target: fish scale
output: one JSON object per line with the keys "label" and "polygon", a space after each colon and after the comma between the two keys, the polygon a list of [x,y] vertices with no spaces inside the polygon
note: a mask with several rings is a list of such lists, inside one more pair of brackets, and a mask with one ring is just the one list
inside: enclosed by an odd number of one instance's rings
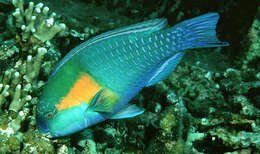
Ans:
{"label": "fish scale", "polygon": [[[86,68],[88,72],[93,75],[95,79],[101,83],[106,83],[103,84],[114,91],[121,92],[125,90],[123,85],[124,83],[126,88],[130,83],[134,81],[142,74],[147,73],[147,67],[151,67],[152,64],[154,68],[165,56],[163,56],[158,59],[151,61],[152,57],[149,55],[154,55],[153,48],[150,50],[148,50],[147,45],[152,45],[152,42],[149,41],[149,38],[143,38],[144,40],[147,39],[147,44],[142,44],[134,39],[133,39],[131,44],[132,48],[127,48],[126,46],[127,54],[123,50],[123,44],[124,39],[127,43],[131,43],[127,40],[129,36],[125,38],[121,38],[121,40],[116,39],[114,40],[110,40],[107,42],[102,42],[101,46],[104,46],[103,51],[96,55],[100,61],[97,63],[101,66],[97,66],[94,68]],[[112,49],[107,44],[115,42],[113,41],[118,41],[119,46],[117,49],[114,45]],[[119,58],[116,59],[111,56],[110,51],[117,57],[124,59],[125,60],[121,62]],[[108,66],[115,68],[113,70],[101,69],[103,68],[110,67]],[[144,52],[140,47],[141,45],[147,49]],[[88,55],[84,55],[84,58],[79,55],[82,59],[86,60]],[[136,58],[131,60],[131,53]],[[126,71],[121,72],[118,70],[127,70],[128,74]],[[113,52],[119,50],[120,55],[116,52]],[[89,60],[88,65],[92,65]],[[119,85],[120,83],[120,87],[114,85]],[[95,47],[98,48],[99,44]],[[98,59],[94,57],[90,58]],[[126,60],[125,56],[128,57]],[[166,53],[161,55],[166,55]],[[130,76],[133,78],[128,78]],[[121,81],[124,80],[124,82]],[[141,70],[140,68],[141,65]]]}
{"label": "fish scale", "polygon": [[141,114],[145,111],[134,105],[130,105],[129,102],[142,88],[151,86],[166,78],[175,68],[185,53],[182,50],[193,48],[227,46],[228,43],[219,41],[216,36],[216,26],[219,16],[217,13],[209,13],[198,17],[184,21],[172,27],[167,28],[167,19],[154,19],[121,28],[101,34],[85,42],[71,50],[58,64],[49,78],[46,84],[37,106],[36,114],[37,126],[41,132],[45,133],[49,132],[52,136],[57,137],[71,134],[108,119],[117,119],[133,117]]}

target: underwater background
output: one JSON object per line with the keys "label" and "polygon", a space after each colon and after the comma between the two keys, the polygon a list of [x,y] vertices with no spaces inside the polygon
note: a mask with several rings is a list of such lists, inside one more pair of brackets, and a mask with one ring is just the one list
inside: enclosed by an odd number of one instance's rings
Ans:
{"label": "underwater background", "polygon": [[[63,153],[76,154],[81,153],[88,154],[103,153],[110,154],[133,153],[198,154],[256,154],[260,153],[260,2],[256,0],[207,0],[105,0],[50,0],[42,1],[34,0],[30,1],[20,0],[0,0],[0,154],[11,153]],[[221,16],[216,30],[221,41],[229,42],[230,46],[221,48],[199,49],[189,50],[175,70],[167,79],[151,87],[143,89],[131,102],[146,110],[142,115],[133,118],[118,120],[107,120],[83,131],[66,137],[50,139],[38,132],[35,119],[36,104],[50,73],[59,60],[67,54],[72,48],[94,36],[119,27],[136,23],[149,19],[164,17],[168,19],[169,25],[174,25],[186,19],[192,18],[208,12],[218,12]],[[37,18],[32,18],[33,14]]]}

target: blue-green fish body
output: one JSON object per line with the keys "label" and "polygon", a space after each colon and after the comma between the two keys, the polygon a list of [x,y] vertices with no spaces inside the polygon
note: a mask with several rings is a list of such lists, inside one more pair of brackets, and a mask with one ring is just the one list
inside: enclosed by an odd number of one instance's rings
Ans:
{"label": "blue-green fish body", "polygon": [[116,119],[132,117],[145,112],[134,105],[127,104],[142,88],[153,85],[167,77],[174,69],[181,59],[184,54],[183,50],[191,48],[226,46],[229,43],[221,42],[217,39],[215,30],[219,15],[216,13],[209,13],[189,20],[187,20],[167,29],[167,19],[155,19],[132,25],[104,33],[87,41],[70,51],[57,66],[50,77],[43,91],[42,97],[37,105],[37,126],[41,132],[48,132],[55,137],[68,135],[105,120],[108,119]]}

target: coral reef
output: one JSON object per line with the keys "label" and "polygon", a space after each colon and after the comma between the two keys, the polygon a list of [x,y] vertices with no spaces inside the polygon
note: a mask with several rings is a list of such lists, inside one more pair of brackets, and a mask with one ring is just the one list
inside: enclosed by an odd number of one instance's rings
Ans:
{"label": "coral reef", "polygon": [[[259,121],[260,111],[255,100],[249,100],[247,96],[258,88],[259,88],[259,78],[257,78],[256,72],[251,70],[245,71],[240,71],[229,67],[224,73],[218,73],[208,72],[196,66],[190,66],[186,63],[182,63],[175,71],[165,82],[164,88],[177,89],[175,94],[167,94],[170,98],[178,96],[182,98],[188,111],[192,116],[191,120],[193,124],[189,127],[193,127],[201,138],[190,142],[198,151],[209,153],[218,152],[220,153],[227,152],[231,146],[231,149],[249,148],[249,147],[255,150],[259,150]],[[179,99],[172,99],[174,100],[169,102],[175,102]],[[222,147],[221,149],[217,150],[216,146]],[[202,145],[208,145],[204,147],[204,149]]]}
{"label": "coral reef", "polygon": [[16,27],[21,29],[22,31],[21,35],[22,37],[22,41],[34,41],[34,37],[42,42],[48,41],[52,39],[57,33],[65,29],[66,28],[65,24],[55,22],[55,19],[56,13],[52,12],[53,13],[49,14],[49,9],[48,7],[43,5],[43,3],[39,3],[35,6],[33,2],[30,2],[28,7],[29,8],[25,9],[24,8],[23,0],[12,0],[12,4],[17,8],[13,14],[15,18],[15,23]]}
{"label": "coral reef", "polygon": [[[29,2],[28,4],[21,0],[12,0],[11,3],[0,1],[0,89],[0,153],[88,153],[92,154],[99,153],[195,153],[260,153],[260,97],[259,36],[259,8],[257,10],[249,6],[259,6],[253,0],[249,3],[230,1],[213,1],[209,3],[193,3],[180,0],[170,1],[154,1],[128,0],[124,2],[117,0],[108,1],[90,0],[86,2],[74,1],[67,1],[61,4],[59,0],[45,1],[46,6],[42,3]],[[192,52],[197,54],[199,61],[192,63],[190,59],[184,60],[166,80],[151,87],[146,88],[137,96],[131,102],[145,109],[145,114],[129,119],[107,121],[70,136],[62,138],[52,139],[39,133],[36,128],[35,119],[35,105],[41,92],[41,88],[57,62],[63,56],[73,47],[92,36],[108,30],[140,21],[150,18],[161,17],[167,17],[171,26],[181,20],[207,12],[221,12],[225,25],[220,24],[220,35],[224,36],[222,29],[229,29],[224,34],[232,44],[226,53],[220,48]],[[199,64],[204,63],[210,64],[211,60],[206,52],[215,52],[213,58],[218,61],[212,65],[222,65],[223,56],[237,61],[228,61],[232,65],[222,67],[224,71],[205,69]],[[247,23],[241,27],[241,23],[245,10]],[[234,18],[240,14],[242,19]],[[249,49],[246,48],[245,43],[249,43]],[[241,41],[247,35],[246,41]],[[205,63],[201,58],[206,57]],[[229,28],[230,24],[236,28]],[[240,58],[233,58],[236,54]]]}
{"label": "coral reef", "polygon": [[[251,44],[248,51],[246,53],[243,59],[242,60],[242,69],[246,69],[251,68],[247,65],[252,65],[256,67],[260,67],[258,66],[257,65],[257,60],[259,59],[260,55],[260,7],[258,7],[258,12],[255,19],[254,20],[252,26],[250,28],[248,36],[251,42]],[[250,67],[252,68],[252,66]]]}
{"label": "coral reef", "polygon": [[[49,139],[47,140],[42,140],[42,135],[35,133],[31,133],[31,131],[35,130],[35,126],[34,107],[37,102],[40,89],[44,84],[44,82],[38,79],[41,70],[49,73],[52,68],[58,60],[60,56],[59,52],[55,51],[56,58],[45,59],[45,56],[52,56],[54,47],[50,41],[56,34],[66,28],[65,24],[60,24],[55,21],[55,13],[49,13],[49,8],[40,3],[36,5],[32,2],[30,2],[28,8],[24,5],[23,0],[13,0],[12,3],[16,9],[10,16],[8,20],[12,20],[14,22],[16,29],[13,39],[1,42],[0,51],[1,59],[0,96],[0,108],[1,112],[0,116],[1,120],[0,125],[0,132],[1,144],[0,153],[16,153],[20,152],[25,153],[31,153],[36,151],[41,152],[53,152],[53,146]],[[23,149],[21,149],[21,144],[23,144]]]}

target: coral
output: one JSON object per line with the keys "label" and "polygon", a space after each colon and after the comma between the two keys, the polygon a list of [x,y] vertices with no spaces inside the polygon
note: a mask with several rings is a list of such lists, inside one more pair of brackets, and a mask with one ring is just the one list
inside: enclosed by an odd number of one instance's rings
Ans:
{"label": "coral", "polygon": [[6,60],[11,57],[14,56],[15,52],[16,54],[19,53],[19,49],[15,46],[14,47],[14,43],[13,41],[15,40],[7,40],[9,41],[5,41],[1,42],[0,51],[0,60],[2,61]]}
{"label": "coral", "polygon": [[25,154],[30,153],[52,153],[54,152],[54,148],[53,144],[50,139],[45,137],[38,133],[39,132],[33,133],[28,132],[24,134],[23,148],[21,153]]}
{"label": "coral", "polygon": [[[39,80],[39,74],[44,69],[47,77],[51,69],[57,62],[60,56],[59,52],[54,50],[53,44],[50,42],[57,33],[65,29],[65,24],[60,24],[54,20],[55,16],[55,13],[49,13],[49,8],[40,3],[36,5],[32,2],[30,2],[28,7],[25,6],[22,0],[13,0],[12,4],[17,8],[13,14],[16,28],[14,39],[2,41],[0,47],[0,63],[1,67],[0,74],[0,118],[5,120],[0,121],[0,133],[1,143],[0,153],[28,153],[37,152],[41,153],[45,152],[50,153],[54,151],[51,140],[43,138],[41,134],[31,133],[32,130],[35,131],[34,105],[37,103],[39,90],[44,85],[43,81]],[[45,58],[45,56],[49,57],[55,53],[56,58]],[[13,16],[9,16],[10,20]]]}
{"label": "coral", "polygon": [[58,149],[57,154],[64,154],[68,153],[68,147],[64,145],[63,145]]}
{"label": "coral", "polygon": [[243,150],[239,150],[231,152],[226,152],[223,154],[251,154],[252,152],[252,150],[250,149],[241,149]]}
{"label": "coral", "polygon": [[[4,1],[0,1],[0,82],[0,153],[139,153],[259,153],[260,112],[259,99],[259,90],[260,72],[258,64],[259,58],[259,13],[254,15],[253,2],[247,3],[233,1],[225,2],[223,6],[224,1],[213,1],[209,3],[196,3],[196,6],[191,3],[179,0],[171,1],[132,1],[128,0],[125,2],[117,0],[111,1],[96,1],[92,0],[87,3],[76,1],[67,1],[63,3],[52,1],[46,1],[57,13],[51,12],[49,8],[41,3],[30,2],[26,4],[21,0],[13,0],[10,4]],[[233,65],[233,60],[230,66],[224,67],[223,72],[217,70],[213,72],[202,68],[196,63],[203,63],[202,56],[206,57],[205,64],[211,64],[208,54],[198,51],[199,62],[194,63],[183,60],[168,79],[153,86],[146,88],[137,96],[131,102],[145,109],[145,113],[135,118],[119,120],[109,120],[92,127],[83,132],[63,138],[51,139],[36,130],[35,113],[35,108],[41,89],[61,55],[59,49],[63,56],[74,46],[96,34],[125,25],[138,22],[148,18],[159,17],[167,17],[170,25],[185,18],[192,17],[209,11],[216,11],[220,13],[223,21],[219,21],[218,34],[228,36],[222,40],[232,41],[228,51],[222,53],[223,49],[210,49],[210,52],[220,53],[225,57],[231,58],[238,53],[245,53],[239,60],[240,66]],[[241,38],[245,37],[248,32],[249,47],[247,51],[241,49]],[[217,62],[213,65],[221,65],[222,57],[213,57]],[[16,9],[11,13],[11,3]],[[62,23],[59,17],[58,13],[62,13]],[[253,23],[249,29],[246,25],[250,25],[253,18]]]}
{"label": "coral", "polygon": [[3,94],[0,100],[0,104],[4,104],[8,99],[11,100],[10,104],[5,104],[9,106],[9,110],[16,112],[18,112],[23,106],[26,102],[30,102],[33,99],[31,95],[32,91],[39,88],[42,86],[41,81],[37,82],[34,80],[38,77],[41,66],[41,60],[45,53],[46,55],[47,49],[45,48],[37,48],[38,52],[35,57],[30,56],[32,55],[27,56],[27,60],[19,59],[15,64],[13,68],[5,70],[4,74],[1,81],[1,85],[2,89],[1,93]]}
{"label": "coral", "polygon": [[223,141],[223,144],[227,146],[233,147],[234,149],[243,148],[247,148],[251,145],[254,145],[258,150],[260,147],[260,135],[258,132],[252,133],[254,132],[249,132],[241,131],[237,132],[233,131],[233,132],[224,128],[218,127],[216,128],[209,131],[209,132],[211,136],[214,136]]}
{"label": "coral", "polygon": [[254,20],[249,32],[248,36],[251,42],[251,44],[248,51],[246,52],[245,56],[242,60],[242,69],[247,69],[251,67],[247,65],[249,65],[254,62],[256,63],[260,58],[260,7],[258,7],[258,11],[257,15]]}
{"label": "coral", "polygon": [[97,153],[96,148],[96,144],[93,140],[89,139],[87,139],[85,144],[81,145],[84,147],[85,147],[83,152],[91,154],[93,154]]}
{"label": "coral", "polygon": [[[195,119],[194,125],[204,131],[199,132],[204,134],[204,139],[198,142],[199,143],[206,141],[209,136],[212,140],[213,144],[218,144],[213,142],[221,140],[223,145],[222,151],[226,151],[224,147],[231,147],[234,149],[254,147],[254,148],[259,150],[259,143],[258,139],[259,133],[259,120],[260,111],[256,106],[255,102],[247,98],[247,95],[259,87],[259,82],[255,74],[255,71],[242,71],[231,68],[228,68],[224,73],[214,73],[196,69],[195,67],[188,67],[185,64],[184,66],[177,68],[176,75],[174,72],[171,80],[167,81],[170,86],[179,89],[177,94],[183,96],[184,101],[188,109],[194,118],[200,117],[200,119]],[[196,70],[196,76],[188,72],[193,72]],[[187,74],[190,75],[186,78],[182,75]],[[182,80],[180,85],[178,81]],[[206,100],[207,104],[204,103]]]}
{"label": "coral", "polygon": [[29,8],[25,9],[24,8],[23,0],[12,0],[13,5],[17,8],[13,14],[13,15],[16,19],[16,27],[21,29],[22,31],[21,36],[22,34],[22,41],[33,41],[34,37],[38,39],[42,42],[48,41],[52,39],[57,33],[65,29],[66,28],[65,24],[55,22],[55,19],[56,13],[52,12],[49,16],[49,9],[48,7],[43,5],[43,3],[39,3],[36,5],[32,2],[30,2],[28,7]]}
{"label": "coral", "polygon": [[[242,148],[252,148],[253,151],[259,150],[259,111],[258,104],[253,99],[248,97],[252,93],[258,95],[255,91],[259,88],[259,79],[255,70],[239,70],[232,68],[225,69],[226,71],[219,73],[210,72],[202,69],[195,65],[191,66],[186,62],[182,62],[167,80],[156,85],[156,91],[157,95],[165,92],[168,104],[174,104],[165,108],[160,119],[159,125],[161,129],[157,134],[148,148],[148,152],[155,153],[159,152],[172,153],[179,151],[179,153],[193,153],[206,152],[210,153],[215,152],[209,149],[216,149],[215,145],[223,147],[217,152],[228,152],[230,148],[234,150]],[[170,150],[175,148],[175,152]],[[170,135],[175,133],[175,136]]]}

